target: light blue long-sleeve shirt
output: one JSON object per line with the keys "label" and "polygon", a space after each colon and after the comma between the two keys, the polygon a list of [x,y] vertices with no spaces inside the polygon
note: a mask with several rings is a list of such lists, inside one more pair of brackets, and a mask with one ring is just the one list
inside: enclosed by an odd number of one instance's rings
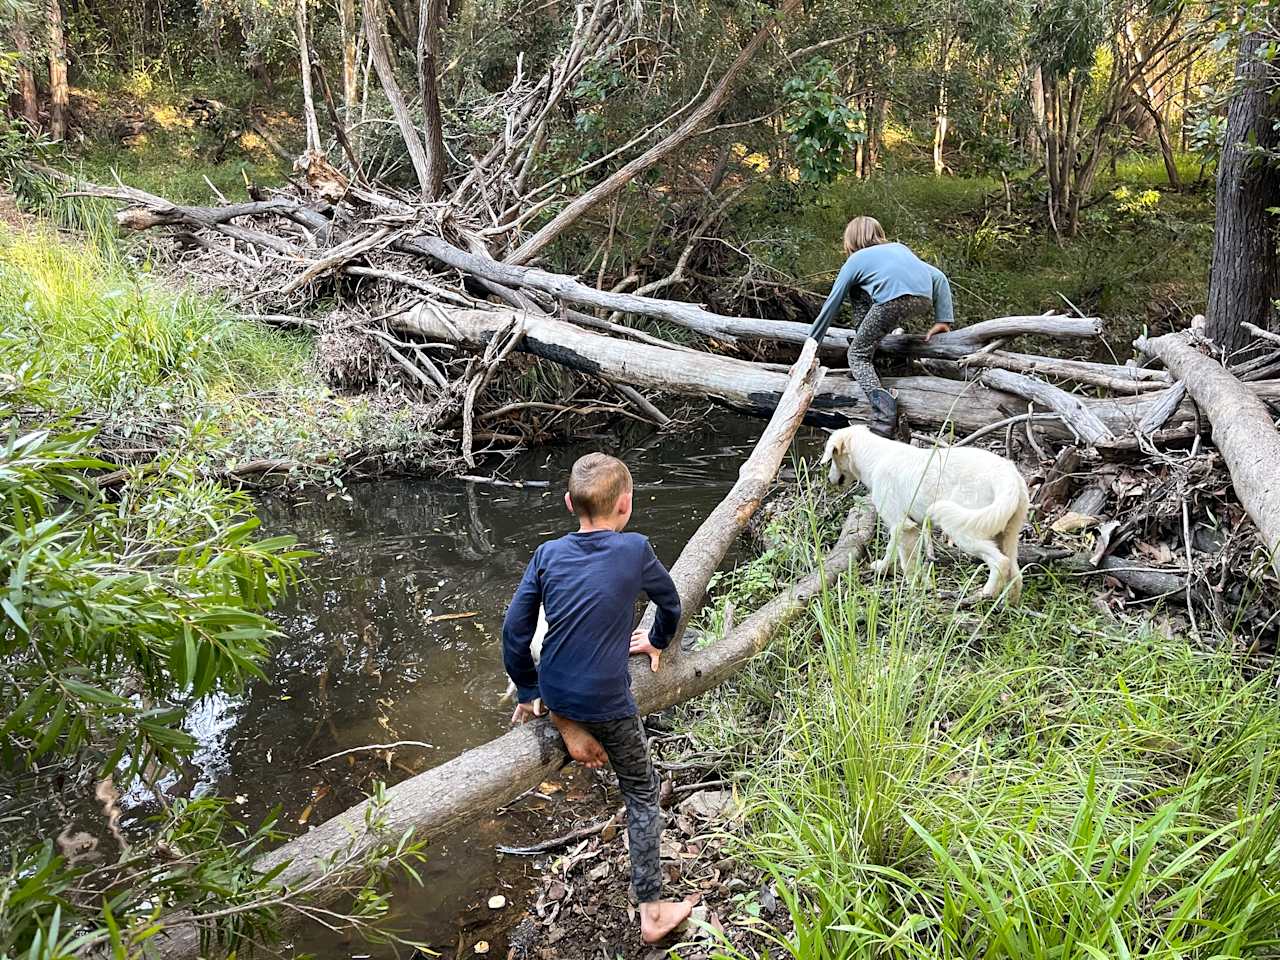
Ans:
{"label": "light blue long-sleeve shirt", "polygon": [[950,324],[953,320],[953,303],[948,279],[940,270],[921,260],[905,245],[895,242],[872,245],[857,251],[849,257],[837,276],[830,293],[810,331],[810,337],[820,339],[833,322],[846,296],[854,289],[863,289],[875,305],[906,295],[928,296],[933,301],[935,322]]}

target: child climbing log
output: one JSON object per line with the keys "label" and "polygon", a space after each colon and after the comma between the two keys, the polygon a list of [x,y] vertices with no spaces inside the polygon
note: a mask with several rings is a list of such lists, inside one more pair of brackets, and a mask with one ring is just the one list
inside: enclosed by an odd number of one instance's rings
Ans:
{"label": "child climbing log", "polygon": [[[378,832],[366,828],[367,800],[263,856],[256,865],[265,872],[283,867],[277,882],[292,889],[304,886],[320,872],[324,860],[338,856],[356,861],[380,841],[410,833],[419,838],[435,837],[472,817],[501,806],[562,767],[568,758],[559,735],[545,718],[518,727],[439,766],[387,789]],[[762,502],[813,399],[824,370],[817,363],[817,343],[808,340],[789,373],[783,394],[753,451],[740,468],[738,480],[685,547],[671,572],[686,612],[700,609],[711,577],[732,544]],[[821,583],[824,577],[844,567],[870,540],[872,525],[868,521],[847,526],[841,542],[829,555],[825,567],[748,619],[729,638],[691,655],[672,650],[663,673],[651,674],[647,660],[632,672],[638,706],[642,715],[700,694],[735,673]],[[200,928],[197,917],[170,918],[156,946],[162,958],[195,956]],[[317,897],[336,896],[339,891],[315,890]],[[684,620],[677,630],[677,640],[684,629]]]}

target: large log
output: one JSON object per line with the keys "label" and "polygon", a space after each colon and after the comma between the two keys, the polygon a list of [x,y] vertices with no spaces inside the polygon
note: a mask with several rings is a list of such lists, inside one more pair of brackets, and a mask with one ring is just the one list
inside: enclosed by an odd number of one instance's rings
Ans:
{"label": "large log", "polygon": [[1184,334],[1170,334],[1155,338],[1139,338],[1136,344],[1143,352],[1159,358],[1185,386],[1187,391],[1209,418],[1213,441],[1222,455],[1231,476],[1236,495],[1255,524],[1268,551],[1273,568],[1280,574],[1280,435],[1275,428],[1271,414],[1252,387],[1257,385],[1243,383],[1229,373],[1216,361],[1193,348]]}
{"label": "large log", "polygon": [[[464,820],[508,802],[559,769],[568,759],[558,732],[545,719],[531,722],[389,789],[380,813],[383,827],[375,836],[366,828],[367,800],[261,857],[255,866],[267,872],[285,864],[276,882],[293,890],[314,881],[337,851],[369,851],[380,841],[410,833],[419,838],[436,837]],[[774,479],[810,404],[822,373],[811,341],[791,369],[783,395],[754,450],[741,467],[737,482],[685,547],[671,571],[687,615],[701,607],[709,581],[735,539],[756,510]],[[664,659],[665,669],[652,675],[647,660],[632,665],[638,705],[642,715],[696,695],[735,672],[746,661],[745,651],[766,642],[765,626],[793,613],[803,601],[799,594],[789,603],[776,601],[748,620],[725,641],[684,657],[674,650]],[[198,925],[189,917],[174,917],[167,920],[164,934],[156,939],[162,956],[173,960],[197,955]],[[871,538],[869,521],[852,529],[828,561],[832,569],[844,563]]]}
{"label": "large log", "polygon": [[[599,290],[568,275],[501,262],[462,250],[438,236],[420,235],[397,243],[398,249],[422,255],[467,274],[512,288],[524,288],[546,293],[566,303],[664,320],[721,341],[761,340],[800,345],[808,338],[808,324],[718,314],[690,302]],[[1061,340],[1097,338],[1103,330],[1100,319],[1038,315],[1002,317],[977,323],[934,337],[927,345],[920,335],[892,335],[881,340],[880,352],[889,356],[954,360],[962,359],[998,340],[1032,336]],[[845,356],[853,330],[831,327],[821,345],[823,357],[839,358]],[[1120,376],[1129,368],[1098,364]]]}
{"label": "large log", "polygon": [[[769,416],[786,387],[787,375],[744,360],[707,353],[692,353],[616,339],[550,317],[528,316],[520,350],[570,368],[637,387],[713,401],[756,416]],[[1025,403],[1017,397],[975,383],[934,377],[885,378],[885,385],[896,392],[904,417],[917,428],[966,434],[1025,409]],[[426,303],[387,320],[398,332],[482,349],[491,338],[509,327],[514,315],[508,310],[446,310]],[[864,416],[865,404],[859,387],[844,375],[831,375],[821,382],[806,420],[814,425],[838,427]],[[1081,401],[1117,436],[1132,433],[1154,401],[1145,395]],[[1058,420],[1038,423],[1038,430],[1048,438],[1072,440],[1075,435]],[[1174,411],[1166,426],[1171,430],[1195,423],[1194,410],[1188,402]],[[1261,396],[1280,396],[1280,382],[1271,381],[1248,385]]]}

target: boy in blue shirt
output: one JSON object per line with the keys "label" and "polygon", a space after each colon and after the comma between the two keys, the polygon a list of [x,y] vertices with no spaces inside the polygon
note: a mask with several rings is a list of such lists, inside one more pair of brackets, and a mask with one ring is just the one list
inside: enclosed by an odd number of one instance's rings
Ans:
{"label": "boy in blue shirt", "polygon": [[[565,504],[579,519],[579,530],[537,547],[510,605],[503,626],[504,664],[519,696],[512,723],[523,723],[537,716],[535,701],[541,698],[573,759],[594,770],[608,761],[616,773],[627,810],[633,886],[640,904],[641,934],[646,944],[661,941],[692,912],[689,901],[661,901],[659,782],[649,757],[647,740],[630,687],[628,655],[648,654],[653,672],[658,670],[661,652],[672,640],[681,617],[680,599],[668,572],[658,560],[645,536],[622,532],[632,513],[632,477],[619,459],[596,453],[580,458],[572,468]],[[633,629],[636,602],[644,592],[659,610],[649,634]],[[541,606],[547,623],[540,662],[535,666],[530,649]]]}

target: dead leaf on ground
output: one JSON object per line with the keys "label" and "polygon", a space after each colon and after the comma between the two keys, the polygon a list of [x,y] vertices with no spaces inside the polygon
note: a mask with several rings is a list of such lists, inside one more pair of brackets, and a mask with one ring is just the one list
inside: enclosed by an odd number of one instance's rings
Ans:
{"label": "dead leaf on ground", "polygon": [[1051,529],[1055,532],[1063,534],[1075,533],[1093,526],[1097,524],[1098,518],[1072,511],[1064,514],[1051,525]]}

